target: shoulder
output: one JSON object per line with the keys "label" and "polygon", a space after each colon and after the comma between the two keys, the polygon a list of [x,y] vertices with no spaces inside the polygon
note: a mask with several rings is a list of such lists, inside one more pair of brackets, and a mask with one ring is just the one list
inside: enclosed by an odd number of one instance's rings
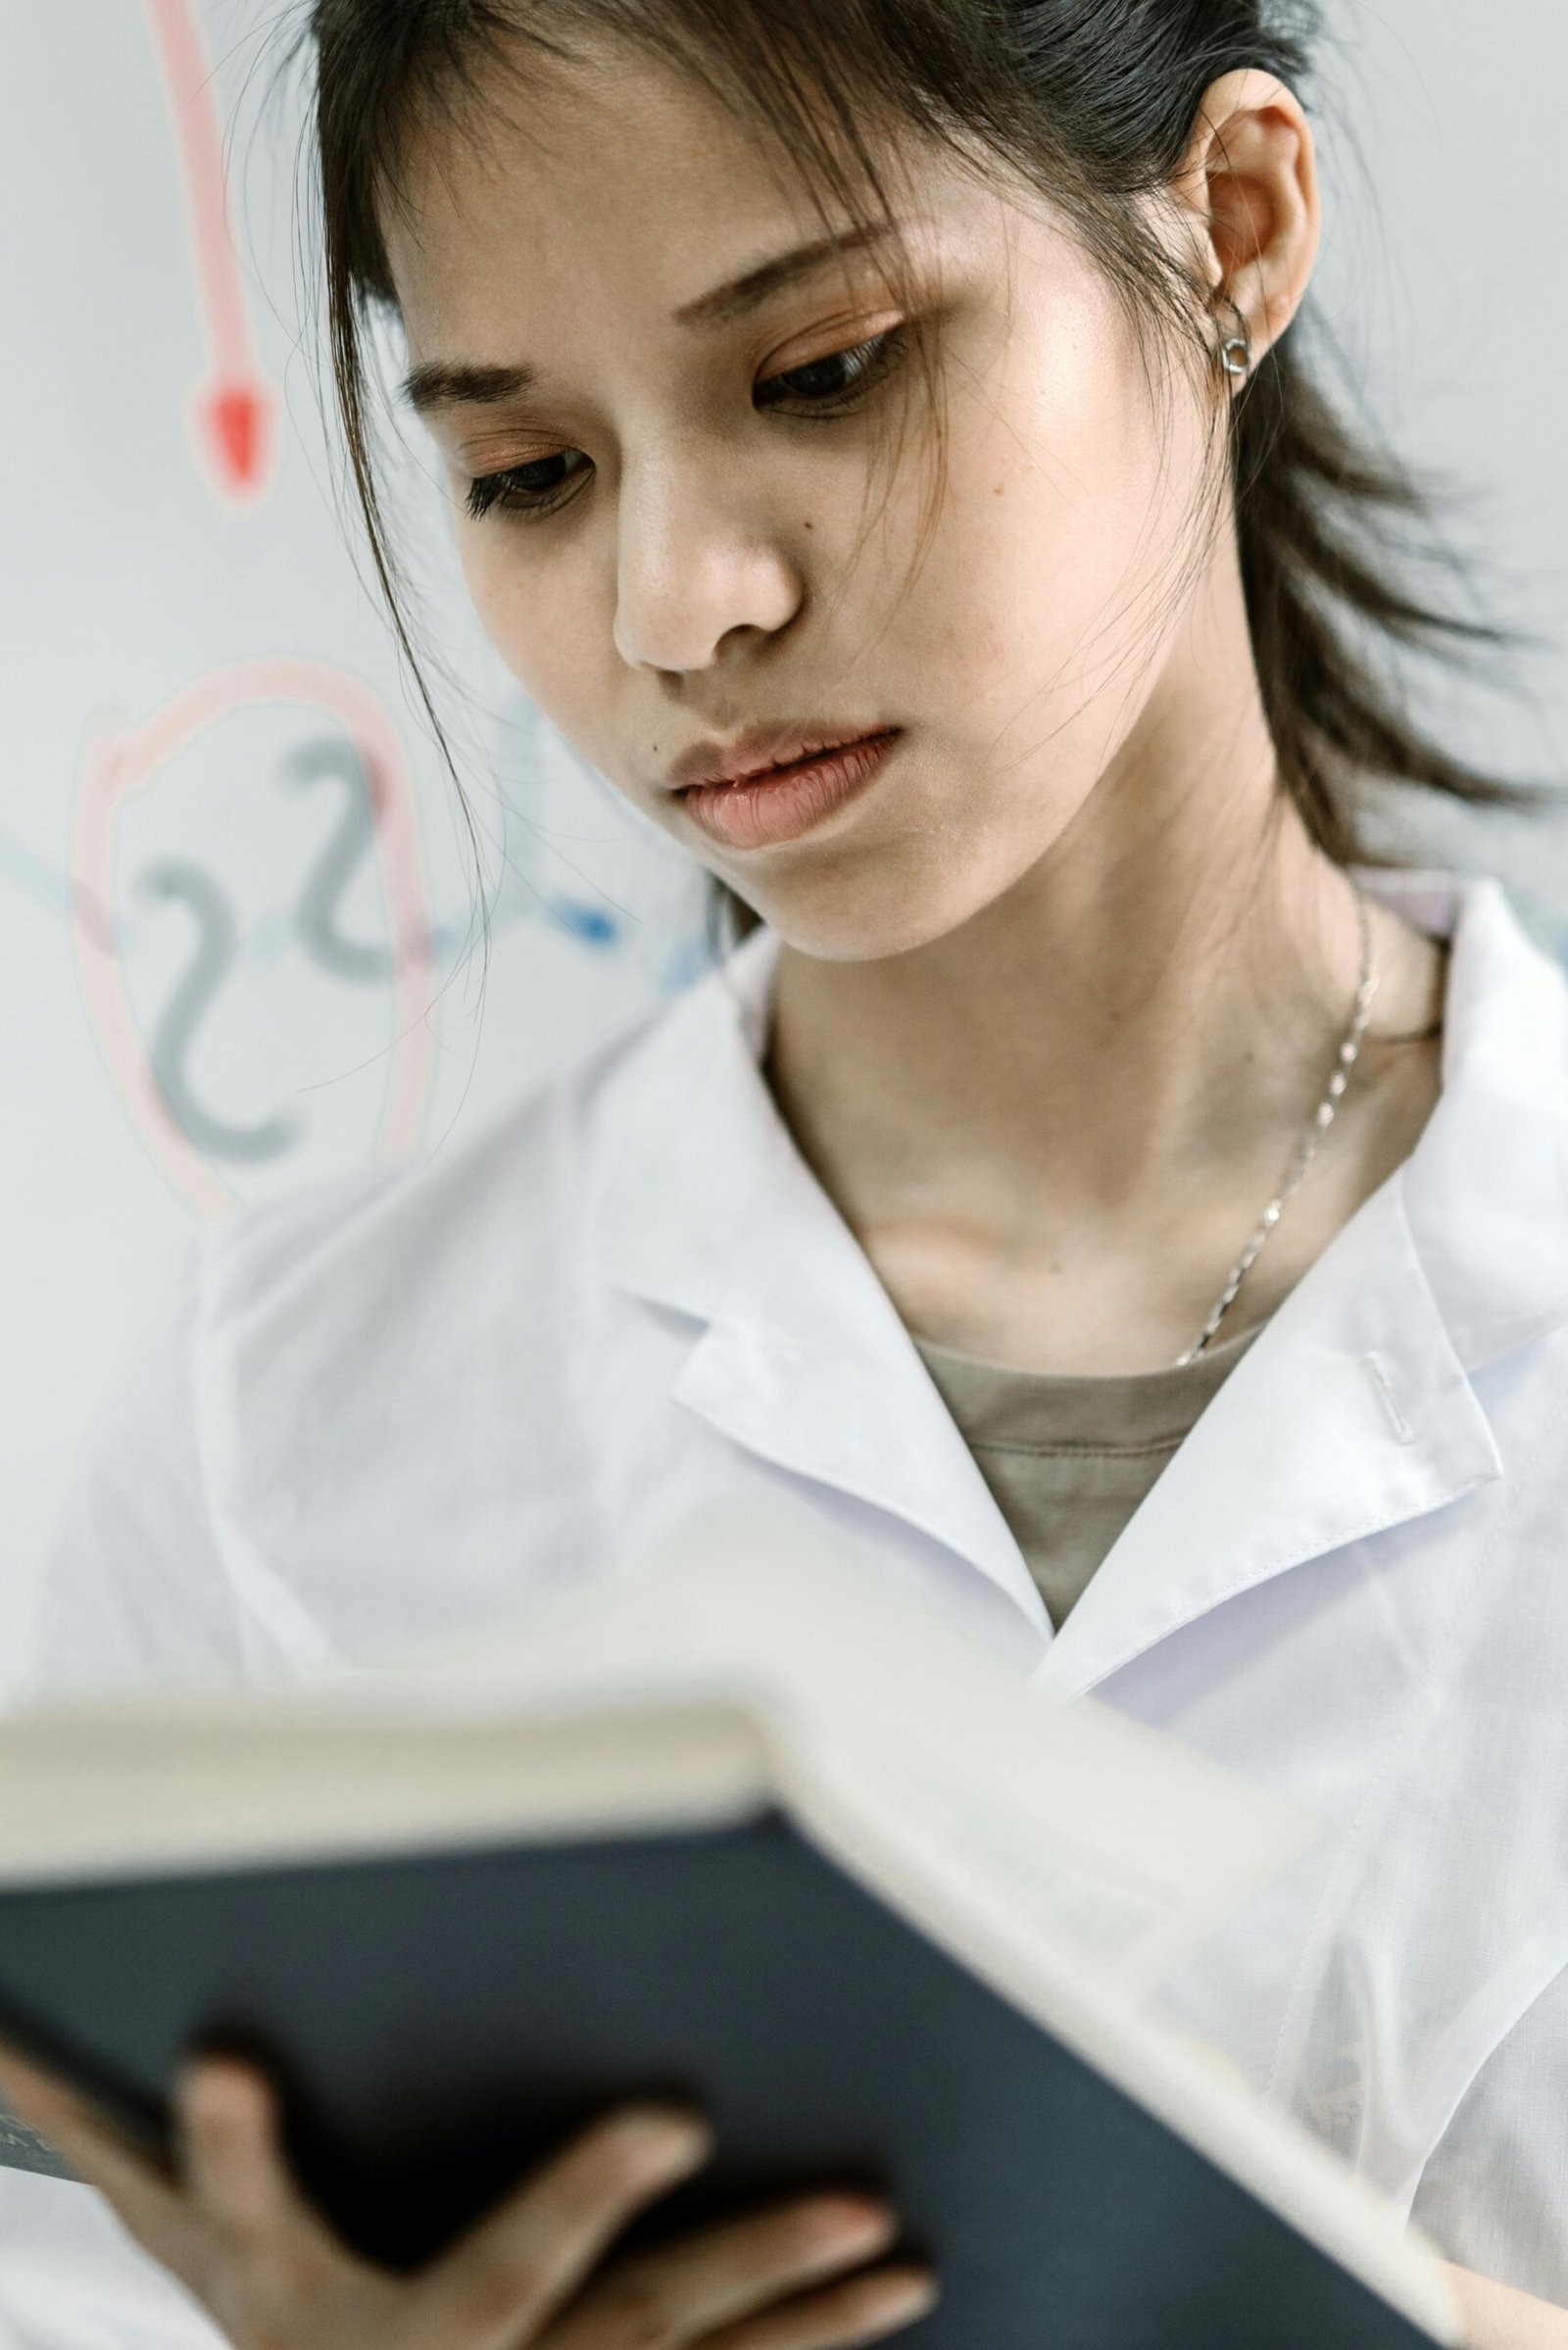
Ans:
{"label": "shoulder", "polygon": [[769,942],[765,937],[512,1102],[459,1144],[443,1143],[404,1168],[367,1170],[243,1216],[210,1244],[200,1318],[206,1342],[230,1358],[258,1365],[270,1347],[288,1346],[296,1367],[322,1348],[372,1381],[413,1348],[425,1366],[445,1355],[471,1358],[498,1332],[514,1349],[524,1328],[539,1334],[585,1327],[603,1272],[595,1243],[647,1219],[648,1199],[669,1180],[697,1124],[720,1157],[735,1151],[754,1111],[756,1022],[767,983]]}
{"label": "shoulder", "polygon": [[253,1667],[388,1647],[480,1613],[590,1551],[594,1412],[584,1406],[584,1355],[616,1353],[615,1297],[598,1274],[591,1241],[599,1193],[621,1161],[627,1137],[656,1113],[662,1039],[691,1012],[681,998],[623,1029],[596,1052],[508,1104],[471,1134],[402,1167],[365,1170],[295,1194],[200,1236],[159,1326],[135,1351],[84,1452],[44,1576],[29,1683],[59,1683],[206,1665]]}
{"label": "shoulder", "polygon": [[368,1653],[480,1618],[592,1563],[606,1542],[607,1479],[659,1400],[643,1303],[629,1292],[607,1232],[646,1220],[650,1164],[670,1129],[680,1130],[683,1074],[706,1060],[725,1018],[723,994],[702,981],[496,1114],[476,1131],[402,1169],[367,1173],[293,1198],[223,1231],[210,1246],[194,1341],[202,1456],[210,1501],[253,1615],[276,1597],[280,1618],[323,1628],[336,1653]]}
{"label": "shoulder", "polygon": [[356,1364],[356,1384],[414,1343],[424,1354],[472,1349],[490,1325],[581,1288],[597,1195],[654,1041],[671,1013],[666,1006],[639,1018],[590,1054],[516,1098],[459,1142],[441,1142],[405,1165],[361,1170],[247,1213],[212,1235],[207,1246],[198,1321],[200,1344],[233,1360],[255,1363],[274,1347],[321,1349]]}

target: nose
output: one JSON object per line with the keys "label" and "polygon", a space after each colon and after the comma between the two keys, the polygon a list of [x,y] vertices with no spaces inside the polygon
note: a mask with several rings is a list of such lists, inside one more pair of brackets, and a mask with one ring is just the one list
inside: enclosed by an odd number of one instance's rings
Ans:
{"label": "nose", "polygon": [[617,653],[628,665],[674,673],[709,669],[740,646],[772,636],[787,626],[801,607],[805,587],[797,567],[763,514],[710,452],[664,450],[622,475],[618,527],[614,639]]}

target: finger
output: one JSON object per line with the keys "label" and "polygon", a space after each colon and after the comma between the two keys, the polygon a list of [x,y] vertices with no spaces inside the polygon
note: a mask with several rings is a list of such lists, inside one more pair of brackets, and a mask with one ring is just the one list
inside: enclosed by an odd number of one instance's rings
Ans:
{"label": "finger", "polygon": [[139,2153],[74,2091],[8,2046],[0,2043],[0,2091],[19,2116],[62,2154],[80,2179],[105,2194],[134,2234],[161,2257],[183,2236],[184,2212],[180,2192],[155,2164]]}
{"label": "finger", "polygon": [[281,2149],[275,2094],[264,2075],[232,2058],[208,2058],[195,2061],[183,2074],[176,2093],[182,2171],[193,2204],[220,2234],[256,2261],[295,2268],[303,2258],[348,2257],[296,2188]]}
{"label": "finger", "polygon": [[896,2221],[885,2205],[866,2195],[832,2194],[807,2198],[709,2228],[670,2247],[618,2264],[588,2291],[552,2335],[550,2350],[580,2350],[586,2343],[643,2345],[693,2341],[749,2313],[762,2309],[886,2250],[896,2231]]}
{"label": "finger", "polygon": [[888,2266],[749,2318],[707,2337],[702,2350],[851,2350],[851,2346],[877,2340],[927,2314],[938,2298],[937,2280],[928,2270]]}
{"label": "finger", "polygon": [[710,2152],[711,2134],[698,2116],[668,2107],[628,2108],[588,2130],[545,2165],[422,2278],[416,2336],[422,2343],[512,2344],[541,2325],[579,2285],[637,2213],[698,2169]]}

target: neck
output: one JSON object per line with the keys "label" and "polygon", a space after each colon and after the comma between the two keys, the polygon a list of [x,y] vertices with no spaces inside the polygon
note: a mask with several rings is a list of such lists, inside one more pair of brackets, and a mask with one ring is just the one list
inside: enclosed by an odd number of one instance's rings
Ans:
{"label": "neck", "polygon": [[[1073,827],[1011,891],[951,934],[881,961],[828,962],[786,949],[781,953],[768,1074],[786,1120],[911,1326],[925,1336],[1040,1368],[1131,1368],[1169,1358],[1191,1342],[1285,1170],[1349,1021],[1362,959],[1354,884],[1315,848],[1280,793],[1260,711],[1251,726],[1227,728],[1228,757],[1155,760],[1134,744],[1102,779]],[[1373,923],[1381,977],[1359,1089],[1378,1092],[1380,1037],[1427,1025],[1442,1000],[1436,949],[1381,910]],[[1245,1327],[1286,1275],[1300,1276],[1300,1248],[1273,1240],[1223,1336]],[[1354,1151],[1350,1194],[1317,1186],[1347,1215],[1386,1168],[1389,1137],[1364,1131]],[[1425,1090],[1401,1079],[1407,1149],[1431,1108],[1436,1062],[1429,1046]],[[1289,1215],[1303,1245],[1317,1229],[1311,1211]],[[1041,1315],[1048,1300],[1058,1344],[1043,1348]],[[1098,1329],[1125,1332],[1109,1360]]]}

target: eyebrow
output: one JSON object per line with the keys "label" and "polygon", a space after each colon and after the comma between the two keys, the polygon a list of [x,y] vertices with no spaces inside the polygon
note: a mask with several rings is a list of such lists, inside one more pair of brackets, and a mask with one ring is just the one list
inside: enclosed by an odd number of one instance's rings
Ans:
{"label": "eyebrow", "polygon": [[894,222],[873,222],[846,233],[828,235],[760,264],[678,309],[674,315],[676,323],[698,325],[728,323],[751,313],[776,291],[819,269],[829,260],[857,252],[891,239],[897,232]]}
{"label": "eyebrow", "polygon": [[[824,236],[757,265],[676,310],[673,320],[680,325],[702,327],[732,323],[759,308],[775,293],[821,269],[828,262],[885,242],[897,233],[896,223],[878,221],[846,233]],[[540,382],[540,370],[526,364],[505,365],[429,361],[415,366],[402,386],[402,397],[421,416],[456,406],[497,406],[526,397]]]}
{"label": "eyebrow", "polygon": [[419,363],[410,371],[402,387],[402,396],[421,416],[460,405],[499,405],[526,397],[537,383],[540,371],[528,365],[510,366],[433,361]]}

